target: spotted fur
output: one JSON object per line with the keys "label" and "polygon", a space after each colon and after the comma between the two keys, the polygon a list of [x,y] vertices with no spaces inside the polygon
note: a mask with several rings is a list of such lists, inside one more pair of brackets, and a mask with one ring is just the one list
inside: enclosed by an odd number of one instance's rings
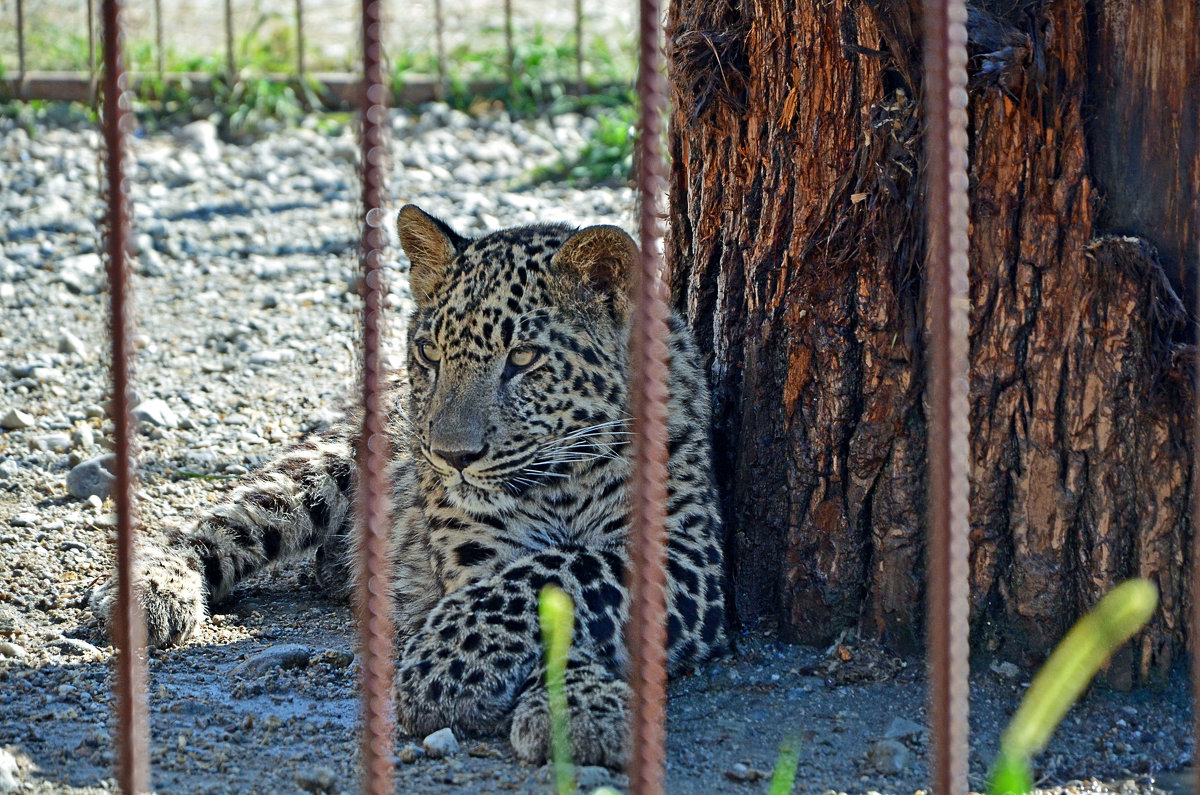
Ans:
{"label": "spotted fur", "polygon": [[[411,205],[399,213],[398,230],[409,259],[416,309],[410,323],[407,379],[389,392],[394,513],[393,588],[399,637],[395,698],[402,727],[417,735],[447,726],[464,733],[488,732],[507,725],[517,756],[536,763],[547,755],[548,725],[537,617],[538,594],[547,582],[563,588],[575,602],[576,625],[566,682],[576,760],[619,767],[626,757],[626,653],[621,633],[627,617],[626,571],[630,460],[628,345],[631,277],[638,250],[627,234],[614,227],[528,226],[468,239]],[[345,590],[353,564],[356,418],[297,444],[237,487],[226,501],[161,543],[142,546],[136,583],[152,643],[182,642],[239,581],[267,566],[316,548],[318,574],[333,587]],[[670,381],[667,628],[671,671],[705,660],[724,644],[722,532],[711,465],[709,397],[701,365],[684,323],[670,320]],[[115,592],[110,582],[95,596],[95,609],[109,613]]]}

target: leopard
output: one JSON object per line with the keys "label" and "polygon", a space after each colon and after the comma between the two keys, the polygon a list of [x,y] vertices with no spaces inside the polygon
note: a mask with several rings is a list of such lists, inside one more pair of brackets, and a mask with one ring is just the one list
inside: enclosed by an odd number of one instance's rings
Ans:
{"label": "leopard", "polygon": [[[411,203],[395,216],[414,304],[408,324],[407,361],[383,391],[384,430],[390,449],[385,475],[391,505],[390,592],[396,637],[394,703],[400,728],[416,738],[448,726],[461,737],[506,733],[516,758],[535,765],[549,758],[550,726],[538,608],[542,587],[556,585],[574,602],[575,628],[563,678],[574,761],[620,769],[629,756],[630,658],[623,638],[629,614],[629,554],[633,436],[629,345],[640,248],[617,226],[539,223],[468,237]],[[239,482],[224,498],[183,526],[143,535],[136,552],[133,581],[150,645],[184,643],[241,581],[271,566],[312,554],[316,581],[332,592],[348,595],[363,551],[356,497],[360,476],[356,461],[362,409],[300,440]],[[711,399],[702,357],[684,319],[673,311],[668,318],[668,457],[666,471],[666,645],[669,677],[723,652],[727,644],[723,526],[712,457]],[[114,574],[91,595],[92,608],[112,626],[117,588]]]}

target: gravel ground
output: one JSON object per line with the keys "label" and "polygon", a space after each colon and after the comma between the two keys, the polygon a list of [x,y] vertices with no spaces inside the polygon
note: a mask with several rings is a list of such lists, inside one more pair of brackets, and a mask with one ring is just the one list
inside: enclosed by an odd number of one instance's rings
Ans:
{"label": "gravel ground", "polygon": [[[142,412],[140,514],[150,528],[180,520],[221,497],[234,477],[263,461],[306,430],[326,422],[353,378],[359,305],[354,289],[356,195],[353,135],[294,128],[240,148],[216,142],[203,124],[133,142],[139,309],[137,387]],[[0,124],[0,495],[0,791],[90,792],[111,789],[110,648],[84,601],[106,570],[111,503],[88,494],[105,486],[90,462],[106,453],[105,295],[98,246],[97,135],[88,130],[48,129],[34,135]],[[150,651],[154,786],[161,792],[346,792],[355,791],[356,645],[348,610],[313,590],[307,561],[253,579],[183,648]],[[788,646],[760,636],[741,636],[733,653],[671,686],[668,784],[670,792],[763,792],[780,743],[789,735],[799,742],[798,793],[912,793],[924,784],[927,745],[922,667],[848,638],[832,650]],[[583,142],[590,122],[575,116],[517,124],[500,115],[476,120],[435,106],[418,116],[395,115],[395,205],[411,199],[469,233],[534,220],[629,223],[633,196],[627,188],[581,190],[558,184],[523,187],[530,169]],[[1191,759],[1186,678],[1181,670],[1166,683],[1128,694],[1097,689],[1071,714],[1038,765],[1047,792],[1184,792],[1179,770]],[[461,751],[436,761],[425,754],[420,737],[398,740],[398,792],[547,791],[547,772],[516,764],[502,738],[461,738]],[[980,663],[972,680],[972,787],[980,788],[1001,727],[1027,683],[1018,672]],[[393,333],[399,339],[408,296],[402,270],[393,273]],[[599,769],[582,770],[587,785],[625,782]]]}

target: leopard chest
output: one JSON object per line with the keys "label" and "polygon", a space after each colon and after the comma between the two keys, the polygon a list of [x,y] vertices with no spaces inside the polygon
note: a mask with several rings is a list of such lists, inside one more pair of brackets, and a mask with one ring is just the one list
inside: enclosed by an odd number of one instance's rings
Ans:
{"label": "leopard chest", "polygon": [[432,568],[448,593],[522,556],[555,548],[606,549],[623,548],[628,520],[628,463],[622,458],[600,460],[565,477],[527,490],[514,499],[499,500],[493,505],[478,503],[467,508],[455,503],[440,480],[431,477],[426,483],[426,512]]}

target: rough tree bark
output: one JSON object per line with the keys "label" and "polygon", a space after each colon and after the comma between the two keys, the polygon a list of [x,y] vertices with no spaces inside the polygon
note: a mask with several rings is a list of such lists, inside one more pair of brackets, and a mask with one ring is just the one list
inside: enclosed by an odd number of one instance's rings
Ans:
{"label": "rough tree bark", "polygon": [[[925,456],[920,138],[920,3],[914,0],[833,0],[822,2],[674,0],[668,32],[674,106],[670,250],[674,294],[708,353],[716,395],[716,438],[730,526],[734,603],[742,623],[771,625],[793,639],[820,643],[854,622],[903,647],[919,642],[923,611]],[[1184,619],[1192,394],[1186,314],[1177,296],[1196,273],[1200,203],[1200,2],[1193,0],[992,0],[970,10],[972,623],[976,645],[1030,663],[1113,584],[1134,574],[1151,578],[1161,588],[1162,609],[1114,670],[1120,676],[1163,671],[1182,646]]]}

